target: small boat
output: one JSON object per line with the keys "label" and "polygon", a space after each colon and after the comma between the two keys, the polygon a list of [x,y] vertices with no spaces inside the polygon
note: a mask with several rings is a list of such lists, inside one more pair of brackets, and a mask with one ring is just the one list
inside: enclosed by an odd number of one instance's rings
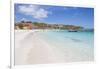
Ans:
{"label": "small boat", "polygon": [[76,30],[70,30],[67,32],[79,32]]}

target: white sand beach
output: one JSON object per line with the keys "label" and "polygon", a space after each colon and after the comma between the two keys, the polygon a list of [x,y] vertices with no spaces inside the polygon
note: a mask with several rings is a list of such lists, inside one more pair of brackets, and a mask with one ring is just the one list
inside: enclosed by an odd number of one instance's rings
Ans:
{"label": "white sand beach", "polygon": [[38,33],[37,35],[36,31],[24,31],[26,30],[20,31],[16,30],[15,33],[15,62],[16,66],[18,63],[18,65],[23,64],[30,64],[45,63],[49,63],[56,62],[57,58],[55,57],[57,57],[54,53],[52,49],[47,43],[42,40],[38,38]]}
{"label": "white sand beach", "polygon": [[[91,55],[91,50],[86,47],[82,49],[74,48],[67,47],[65,48],[61,47],[53,46],[47,43],[46,40],[39,38],[40,34],[39,36],[38,31],[28,30],[15,30],[15,64],[18,65],[33,64],[40,64],[55,63],[61,63],[66,62],[81,61],[89,61],[93,60],[93,57],[90,57],[94,55]],[[83,55],[83,56],[80,55],[84,54]],[[83,53],[81,52],[84,51]],[[90,52],[87,52],[88,51]]]}

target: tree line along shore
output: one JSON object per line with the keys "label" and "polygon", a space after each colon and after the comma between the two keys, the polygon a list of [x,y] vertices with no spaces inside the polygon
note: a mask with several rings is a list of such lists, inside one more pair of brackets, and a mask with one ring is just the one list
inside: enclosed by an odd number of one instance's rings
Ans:
{"label": "tree line along shore", "polygon": [[59,24],[50,24],[38,22],[24,21],[20,21],[22,22],[15,23],[15,29],[18,29],[16,30],[21,29],[30,29],[28,30],[35,29],[55,29],[68,30],[82,30],[84,28],[80,26],[69,25]]}

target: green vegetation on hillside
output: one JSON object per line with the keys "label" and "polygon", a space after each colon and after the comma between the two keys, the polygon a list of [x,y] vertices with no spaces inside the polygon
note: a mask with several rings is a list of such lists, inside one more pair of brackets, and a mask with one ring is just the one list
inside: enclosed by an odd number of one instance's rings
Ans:
{"label": "green vegetation on hillside", "polygon": [[[80,26],[69,25],[57,24],[50,24],[37,22],[32,22],[28,21],[30,22],[21,21],[20,23],[15,23],[15,27],[17,26],[19,29],[23,29],[23,27],[25,27],[29,29],[30,25],[31,27],[31,29],[55,29],[68,30],[82,30],[84,28]],[[15,28],[15,29],[16,29],[17,28]]]}

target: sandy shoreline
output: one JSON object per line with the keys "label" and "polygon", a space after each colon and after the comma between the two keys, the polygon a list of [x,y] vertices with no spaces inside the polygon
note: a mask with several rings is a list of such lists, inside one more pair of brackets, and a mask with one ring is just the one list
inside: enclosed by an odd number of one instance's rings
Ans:
{"label": "sandy shoreline", "polygon": [[51,47],[45,42],[43,40],[39,39],[37,34],[35,32],[37,31],[15,31],[15,63],[16,65],[25,64],[30,64],[45,63],[49,63],[56,62],[57,58],[56,57],[58,56],[55,56],[54,52],[53,52]]}
{"label": "sandy shoreline", "polygon": [[[39,35],[37,31],[38,30],[15,30],[15,64],[17,65],[32,64],[40,64],[55,63],[61,63],[66,62],[81,61],[90,61],[94,59],[92,57],[91,59],[91,55],[89,59],[87,55],[88,55],[91,54],[86,52],[90,49],[86,48],[80,49],[67,47],[65,48],[61,47],[53,46],[47,43],[46,40],[44,40],[40,38],[39,39]],[[84,55],[82,56],[80,56],[80,53]],[[85,52],[81,53],[83,52],[81,51],[87,51]]]}

